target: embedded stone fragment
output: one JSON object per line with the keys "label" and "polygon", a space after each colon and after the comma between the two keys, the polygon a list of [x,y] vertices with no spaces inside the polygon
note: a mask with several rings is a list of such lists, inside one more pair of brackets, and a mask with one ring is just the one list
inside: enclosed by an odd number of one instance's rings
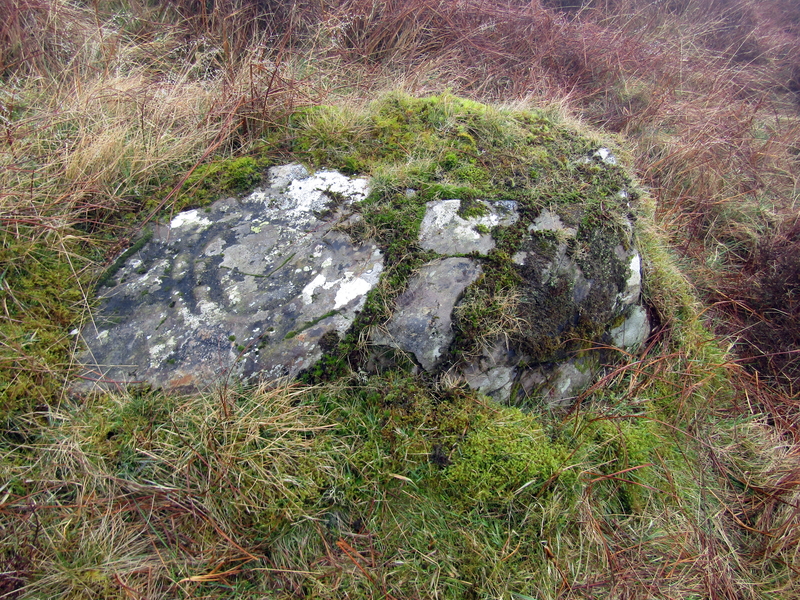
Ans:
{"label": "embedded stone fragment", "polygon": [[383,330],[372,337],[375,345],[388,345],[413,354],[419,364],[428,372],[432,372],[442,360],[453,340],[452,317],[453,308],[467,286],[478,278],[482,269],[476,261],[465,258],[448,258],[436,260],[423,266],[418,273],[411,278],[405,291],[396,299],[394,314]]}
{"label": "embedded stone fragment", "polygon": [[563,232],[564,236],[570,238],[574,238],[577,233],[575,228],[565,226],[558,214],[546,209],[544,209],[529,227],[528,232],[539,231],[546,231]]}
{"label": "embedded stone fragment", "polygon": [[492,348],[487,350],[485,354],[475,360],[467,361],[460,371],[460,375],[471,388],[502,401],[508,400],[511,396],[512,388],[517,377],[517,366],[521,357],[500,340]]}
{"label": "embedded stone fragment", "polygon": [[650,332],[650,324],[646,309],[642,306],[638,305],[632,307],[628,317],[620,326],[610,330],[609,334],[614,345],[627,350],[634,350],[639,348],[646,340]]}
{"label": "embedded stone fragment", "polygon": [[590,385],[596,373],[598,366],[596,358],[586,354],[585,356],[566,360],[560,363],[539,365],[524,371],[521,375],[517,393],[524,397],[540,399],[550,406],[561,406],[571,402]]}
{"label": "embedded stone fragment", "polygon": [[462,209],[462,201],[457,199],[430,202],[426,203],[426,212],[420,227],[419,242],[421,247],[445,255],[468,254],[474,252],[485,256],[496,246],[491,234],[491,229],[497,225],[508,226],[516,222],[518,218],[516,203],[511,201],[499,201],[495,202],[475,201],[470,212],[474,215],[463,217],[459,213]]}

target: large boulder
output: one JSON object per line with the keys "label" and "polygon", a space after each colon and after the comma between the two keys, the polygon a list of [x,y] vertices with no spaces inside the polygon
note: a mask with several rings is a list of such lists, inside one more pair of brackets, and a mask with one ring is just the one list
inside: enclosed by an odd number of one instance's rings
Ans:
{"label": "large boulder", "polygon": [[[87,350],[79,357],[84,367],[75,391],[118,389],[133,384],[183,391],[201,389],[214,384],[297,376],[335,348],[355,319],[384,270],[383,254],[377,243],[348,235],[362,220],[358,202],[368,194],[368,181],[325,170],[312,175],[298,164],[269,169],[269,185],[241,198],[224,198],[204,210],[189,210],[156,227],[150,240],[129,255],[101,293],[97,311],[82,333]],[[365,330],[371,357],[355,369],[366,370],[388,362],[374,358],[387,350],[407,357],[417,371],[461,381],[500,400],[540,397],[553,404],[569,400],[590,384],[600,364],[600,355],[590,351],[593,346],[615,346],[630,352],[641,346],[650,331],[646,311],[640,304],[641,260],[633,240],[633,225],[626,217],[611,230],[586,221],[575,207],[542,209],[536,216],[520,214],[512,201],[448,199],[426,202],[417,242],[431,257],[394,294],[387,320]],[[516,235],[515,252],[509,256],[494,248],[505,233]],[[513,289],[498,289],[498,274],[514,279]]]}

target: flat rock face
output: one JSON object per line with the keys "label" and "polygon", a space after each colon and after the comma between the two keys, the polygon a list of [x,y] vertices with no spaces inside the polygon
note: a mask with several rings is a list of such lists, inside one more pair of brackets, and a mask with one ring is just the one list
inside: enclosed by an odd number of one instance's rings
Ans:
{"label": "flat rock face", "polygon": [[396,300],[394,314],[386,326],[386,331],[373,336],[373,342],[378,345],[388,345],[413,354],[419,364],[428,372],[432,372],[446,353],[453,340],[452,317],[454,306],[467,286],[476,280],[481,272],[481,267],[475,261],[465,258],[445,258],[428,263],[410,280],[407,288]]}
{"label": "flat rock face", "polygon": [[457,199],[427,202],[426,212],[420,227],[419,242],[421,247],[445,255],[465,254],[475,252],[485,256],[496,246],[490,232],[495,225],[510,226],[518,220],[515,202],[508,201],[488,202],[479,200],[474,204],[473,211],[481,214],[469,217],[462,217],[459,213],[462,209],[462,201]]}
{"label": "flat rock face", "polygon": [[230,376],[240,380],[256,376],[269,379],[294,375],[319,360],[326,342],[332,343],[351,325],[369,290],[377,284],[384,265],[381,253],[374,244],[354,245],[345,234],[332,230],[337,212],[366,196],[368,183],[363,179],[351,179],[334,172],[320,172],[312,176],[300,164],[270,169],[270,188],[256,191],[242,199],[222,199],[207,209],[182,212],[168,224],[157,227],[151,240],[125,262],[112,287],[103,289],[99,309],[82,334],[88,349],[79,357],[85,367],[76,391],[117,388],[133,383],[168,389],[200,389]]}

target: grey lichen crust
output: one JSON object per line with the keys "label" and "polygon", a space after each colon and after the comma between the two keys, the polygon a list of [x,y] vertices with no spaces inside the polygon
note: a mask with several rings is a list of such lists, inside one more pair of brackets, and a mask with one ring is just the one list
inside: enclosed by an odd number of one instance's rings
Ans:
{"label": "grey lichen crust", "polygon": [[496,246],[491,234],[491,229],[497,225],[508,226],[514,224],[518,219],[515,202],[507,201],[490,203],[478,200],[478,204],[482,209],[479,215],[464,218],[460,215],[461,199],[452,199],[427,203],[425,215],[421,223],[419,241],[421,247],[445,255],[465,254],[474,252],[485,256]]}
{"label": "grey lichen crust", "polygon": [[76,391],[119,388],[135,382],[165,389],[197,390],[232,376],[234,381],[256,377],[268,379],[295,375],[319,359],[326,344],[349,328],[368,293],[377,283],[383,268],[382,254],[374,243],[354,244],[348,236],[332,228],[346,215],[352,202],[363,199],[368,191],[367,181],[327,170],[311,175],[301,165],[270,168],[270,186],[240,199],[221,199],[208,209],[181,212],[168,223],[157,227],[151,240],[127,261],[110,288],[102,290],[100,307],[82,334],[87,349],[79,358],[84,366]]}

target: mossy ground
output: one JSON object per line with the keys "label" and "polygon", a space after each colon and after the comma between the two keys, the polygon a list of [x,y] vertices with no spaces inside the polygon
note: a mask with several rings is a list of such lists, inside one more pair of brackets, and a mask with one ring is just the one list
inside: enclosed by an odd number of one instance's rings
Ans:
{"label": "mossy ground", "polygon": [[[493,597],[515,593],[538,597],[557,597],[563,582],[555,563],[574,581],[585,581],[603,562],[603,543],[587,541],[585,494],[592,494],[591,517],[635,536],[639,519],[678,508],[688,491],[677,488],[673,477],[679,465],[669,464],[669,478],[662,470],[677,439],[645,415],[607,417],[599,406],[555,429],[540,417],[497,405],[462,388],[435,391],[406,374],[394,372],[364,381],[351,380],[322,388],[284,387],[207,395],[194,399],[168,399],[155,394],[98,397],[80,406],[63,405],[61,415],[36,443],[42,454],[34,467],[22,460],[7,466],[12,496],[50,507],[37,511],[38,526],[51,534],[42,540],[31,527],[17,533],[37,552],[48,553],[54,544],[60,551],[40,566],[51,573],[43,580],[31,573],[33,589],[58,582],[59,597],[123,597],[117,577],[134,586],[159,585],[172,597],[262,597],[266,590],[278,597],[357,598],[435,596],[446,598]],[[208,556],[196,566],[185,561],[192,555]],[[47,490],[36,483],[46,476],[54,482]],[[66,503],[82,506],[80,515],[65,508]],[[142,558],[130,564],[131,551]]]}
{"label": "mossy ground", "polygon": [[[800,6],[795,0],[544,2],[455,2],[335,3],[216,2],[0,1],[0,128],[0,224],[2,228],[0,279],[0,595],[12,598],[598,598],[793,598],[798,596],[797,335],[797,186]],[[193,200],[179,197],[189,173],[208,200],[229,192],[203,173],[204,163],[228,164],[228,158],[286,162],[302,151],[307,159],[360,172],[374,168],[374,157],[410,150],[406,122],[420,124],[420,113],[398,119],[392,107],[377,121],[351,104],[387,88],[441,92],[446,85],[476,100],[554,104],[622,137],[631,163],[650,191],[637,225],[654,333],[643,356],[622,358],[570,412],[509,411],[446,381],[422,383],[399,371],[374,380],[350,373],[356,338],[319,368],[317,388],[216,391],[190,400],[130,392],[76,402],[65,397],[74,339],[68,332],[82,324],[97,275],[135,239],[143,209],[166,216]],[[444,472],[498,482],[474,450],[484,446],[494,416],[548,457],[569,457],[548,485],[492,491],[478,485],[486,500],[469,506]],[[421,153],[398,169],[387,164],[373,170],[403,191],[406,177],[443,174],[427,184],[429,195],[467,197],[490,186],[476,135],[462,122],[443,152]],[[602,204],[586,214],[568,212],[587,186],[612,191],[614,181],[592,182],[591,164],[576,165],[581,178],[560,169],[568,154],[531,148],[530,165],[505,172],[503,190],[533,187],[558,202],[561,218],[571,227],[604,214]],[[423,258],[405,259],[391,219],[412,232],[417,214],[398,193],[386,207],[373,206],[380,228],[363,222],[349,230],[354,237],[393,240],[397,266],[364,311],[365,324],[379,322],[392,295]],[[473,299],[464,323],[516,326],[502,318],[503,306],[520,301],[508,269],[501,269]],[[501,439],[495,455],[510,482],[548,474],[536,456],[529,472],[515,440]],[[500,245],[520,243],[512,228],[493,232]],[[305,123],[317,129],[298,144],[288,132]],[[491,117],[498,109],[465,102],[465,110]],[[450,114],[437,105],[428,114],[446,125]],[[363,132],[383,130],[366,152]],[[245,161],[230,172],[256,176]],[[745,350],[734,360],[722,349]]]}

